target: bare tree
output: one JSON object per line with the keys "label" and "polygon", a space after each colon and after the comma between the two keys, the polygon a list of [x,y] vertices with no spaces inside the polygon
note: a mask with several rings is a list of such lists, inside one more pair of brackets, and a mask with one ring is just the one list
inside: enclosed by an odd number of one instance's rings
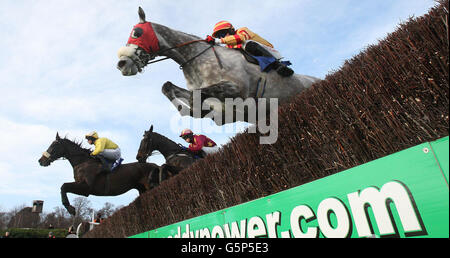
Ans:
{"label": "bare tree", "polygon": [[9,211],[6,215],[7,218],[6,218],[8,222],[7,227],[10,228],[18,227],[18,225],[20,222],[20,218],[16,219],[13,220],[13,219],[20,211],[26,207],[26,206],[27,205],[24,204],[16,206]]}
{"label": "bare tree", "polygon": [[82,222],[84,221],[88,221],[93,210],[91,206],[91,202],[85,197],[78,197],[74,199],[73,204],[74,207],[76,211],[76,215],[73,218],[73,225],[77,225]]}
{"label": "bare tree", "polygon": [[97,213],[101,213],[103,216],[103,218],[106,218],[111,216],[117,210],[114,208],[114,204],[107,202],[106,202],[103,207],[99,210],[98,209]]}
{"label": "bare tree", "polygon": [[0,230],[8,228],[7,227],[7,223],[8,225],[9,219],[7,214],[4,210],[3,212],[3,209],[0,205]]}
{"label": "bare tree", "polygon": [[54,212],[44,214],[42,220],[41,227],[46,228],[50,227],[51,226],[55,228],[67,228],[72,225],[72,220],[70,215],[64,207],[60,206],[61,207],[56,207],[54,208]]}

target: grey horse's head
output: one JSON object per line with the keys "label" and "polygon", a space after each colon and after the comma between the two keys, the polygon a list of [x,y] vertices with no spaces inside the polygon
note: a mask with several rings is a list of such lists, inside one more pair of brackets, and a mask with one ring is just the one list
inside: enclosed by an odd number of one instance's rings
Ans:
{"label": "grey horse's head", "polygon": [[139,72],[147,65],[149,61],[155,58],[156,53],[159,49],[158,40],[150,23],[145,21],[145,14],[142,8],[140,6],[138,11],[140,22],[134,26],[129,38],[126,46],[120,48],[118,52],[119,61],[117,67],[124,76],[131,76],[135,75]]}
{"label": "grey horse's head", "polygon": [[135,62],[140,59],[138,59],[137,48],[133,46],[128,46],[120,48],[118,53],[119,61],[117,65],[117,67],[121,72],[123,76],[131,76],[136,75],[141,68],[138,67],[138,62]]}

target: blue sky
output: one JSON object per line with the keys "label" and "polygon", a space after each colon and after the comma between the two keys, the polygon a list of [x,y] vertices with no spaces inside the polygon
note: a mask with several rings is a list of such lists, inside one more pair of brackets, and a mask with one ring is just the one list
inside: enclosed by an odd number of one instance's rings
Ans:
{"label": "blue sky", "polygon": [[[93,130],[119,144],[126,162],[135,162],[135,157],[143,132],[153,124],[154,130],[181,144],[178,134],[186,127],[198,128],[197,133],[205,133],[219,144],[224,144],[234,135],[246,127],[245,122],[218,128],[209,120],[182,118],[161,92],[161,87],[166,80],[185,88],[184,78],[176,63],[171,60],[148,66],[143,73],[133,77],[123,77],[116,68],[118,49],[125,44],[132,27],[138,22],[137,9],[141,5],[147,14],[147,20],[202,37],[212,33],[213,24],[221,20],[229,20],[236,27],[245,26],[264,37],[291,62],[296,73],[310,75],[322,78],[340,68],[344,61],[357,54],[370,44],[375,44],[411,16],[421,16],[436,4],[431,0],[336,0],[285,0],[169,1],[157,0],[141,1],[69,0],[65,1],[49,0],[18,0],[2,2],[0,12],[0,30],[3,34],[0,43],[0,124],[0,211],[6,211],[23,204],[31,206],[32,200],[44,200],[44,211],[49,212],[60,205],[60,186],[65,182],[73,182],[72,168],[66,160],[55,161],[50,167],[40,167],[37,161],[58,133],[71,139],[83,140],[85,134]],[[127,205],[139,195],[135,189],[117,197],[88,197],[94,208],[99,210],[106,201],[118,205]],[[161,155],[149,158],[149,162],[161,164],[163,160]],[[68,194],[71,200],[79,196]],[[90,147],[84,140],[83,147]]]}

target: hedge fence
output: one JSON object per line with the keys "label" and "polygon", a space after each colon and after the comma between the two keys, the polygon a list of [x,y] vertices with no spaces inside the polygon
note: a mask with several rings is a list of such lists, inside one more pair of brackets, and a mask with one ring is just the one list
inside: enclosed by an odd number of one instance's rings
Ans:
{"label": "hedge fence", "polygon": [[128,206],[118,211],[101,225],[84,236],[91,237],[126,237],[276,193],[374,160],[427,141],[432,141],[449,135],[449,63],[448,0],[441,0],[426,15],[408,20],[376,45],[372,45],[356,56],[345,62],[341,69],[330,74],[323,80],[279,108],[279,139],[274,145],[259,145],[259,134],[242,133],[236,136],[215,155],[211,155],[163,183],[158,187],[140,196]]}

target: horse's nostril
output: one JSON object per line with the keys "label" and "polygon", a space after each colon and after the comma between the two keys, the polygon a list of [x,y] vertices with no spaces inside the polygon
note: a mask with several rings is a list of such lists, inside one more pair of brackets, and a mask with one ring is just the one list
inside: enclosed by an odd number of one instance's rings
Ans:
{"label": "horse's nostril", "polygon": [[118,66],[119,68],[123,68],[126,64],[126,61],[124,60],[122,60],[118,62]]}

